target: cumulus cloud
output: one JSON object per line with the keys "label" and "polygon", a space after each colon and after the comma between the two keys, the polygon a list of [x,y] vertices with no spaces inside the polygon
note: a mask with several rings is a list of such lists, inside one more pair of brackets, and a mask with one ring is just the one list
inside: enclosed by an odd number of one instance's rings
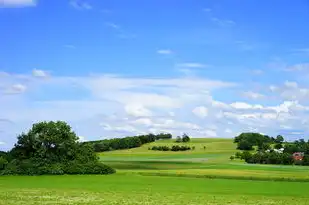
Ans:
{"label": "cumulus cloud", "polygon": [[23,7],[36,6],[37,1],[35,0],[0,0],[0,8],[2,7],[6,8]]}
{"label": "cumulus cloud", "polygon": [[143,105],[137,104],[129,104],[125,106],[125,110],[128,115],[136,117],[147,117],[152,116],[152,112],[148,109],[146,109]]}
{"label": "cumulus cloud", "polygon": [[37,69],[35,69],[32,71],[32,75],[35,77],[41,78],[45,78],[48,77],[48,73],[45,71]]}
{"label": "cumulus cloud", "polygon": [[207,116],[208,114],[208,109],[206,107],[200,106],[195,108],[191,111],[195,114],[195,115],[201,118],[203,118]]}
{"label": "cumulus cloud", "polygon": [[[15,142],[16,134],[26,130],[35,122],[45,120],[64,120],[70,123],[79,136],[85,136],[89,141],[103,137],[116,137],[151,132],[171,132],[174,136],[185,132],[195,137],[233,137],[236,133],[251,130],[255,130],[269,134],[277,134],[281,130],[301,130],[309,134],[309,121],[304,120],[308,118],[309,110],[307,101],[303,100],[290,99],[293,94],[302,92],[303,87],[293,81],[287,81],[281,85],[275,85],[272,94],[277,95],[278,100],[266,104],[261,102],[257,103],[244,102],[237,96],[230,102],[219,100],[215,97],[232,89],[242,89],[239,85],[231,82],[195,77],[149,78],[130,77],[115,75],[94,75],[75,77],[71,76],[55,76],[47,81],[39,79],[33,75],[1,73],[0,87],[2,91],[9,88],[16,93],[24,92],[24,95],[0,95],[0,119],[9,119],[15,123],[5,123],[0,121],[0,130],[4,131],[8,137],[0,140],[11,144]],[[289,99],[285,99],[283,93],[289,91]],[[51,93],[45,95],[47,88]],[[297,94],[298,98],[303,98],[304,96]],[[287,129],[288,125],[293,129]]]}

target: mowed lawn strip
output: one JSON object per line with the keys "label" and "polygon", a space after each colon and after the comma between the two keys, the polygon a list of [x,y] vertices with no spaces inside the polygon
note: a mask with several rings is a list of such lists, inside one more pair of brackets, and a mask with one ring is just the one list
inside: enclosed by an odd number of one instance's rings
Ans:
{"label": "mowed lawn strip", "polygon": [[28,177],[16,176],[0,177],[0,204],[95,204],[99,203],[110,204],[214,204],[296,204],[300,205],[304,204],[308,204],[309,194],[309,183],[291,182],[271,182],[215,179],[199,179],[175,177],[167,177],[128,175],[114,174],[116,175],[102,176],[50,176]]}

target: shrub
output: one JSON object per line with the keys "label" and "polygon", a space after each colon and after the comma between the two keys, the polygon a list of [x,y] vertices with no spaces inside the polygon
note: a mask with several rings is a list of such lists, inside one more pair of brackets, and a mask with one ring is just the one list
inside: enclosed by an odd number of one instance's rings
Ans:
{"label": "shrub", "polygon": [[230,160],[234,160],[236,158],[233,156],[234,155],[230,156]]}
{"label": "shrub", "polygon": [[152,148],[148,148],[148,149],[161,151],[184,151],[189,150],[192,148],[188,146],[184,146],[174,145],[175,146],[171,146],[173,147],[171,148],[167,146],[153,146]]}

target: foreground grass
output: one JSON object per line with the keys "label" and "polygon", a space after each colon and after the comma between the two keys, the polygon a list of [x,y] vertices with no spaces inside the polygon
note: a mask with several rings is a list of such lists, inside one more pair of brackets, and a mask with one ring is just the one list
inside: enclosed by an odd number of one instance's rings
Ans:
{"label": "foreground grass", "polygon": [[0,177],[0,204],[7,205],[14,204],[133,204],[147,204],[151,205],[160,204],[166,205],[195,204],[210,204],[214,205],[227,204],[237,204],[241,205],[260,204],[299,204],[297,205],[309,204],[309,183],[291,182],[273,182],[251,181],[235,180],[213,179],[202,179],[171,177],[147,176],[141,176],[133,174],[129,176],[122,174],[117,174],[106,176],[52,176],[30,177],[18,177],[14,176],[4,177]]}

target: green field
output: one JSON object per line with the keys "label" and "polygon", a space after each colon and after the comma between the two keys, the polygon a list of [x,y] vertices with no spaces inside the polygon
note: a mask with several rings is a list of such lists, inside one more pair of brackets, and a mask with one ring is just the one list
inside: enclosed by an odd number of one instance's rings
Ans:
{"label": "green field", "polygon": [[139,204],[143,205],[168,204],[247,204],[309,204],[309,168],[300,166],[260,165],[250,165],[238,160],[231,161],[229,157],[237,151],[231,139],[192,139],[192,142],[185,144],[191,146],[195,146],[195,150],[182,152],[172,152],[150,151],[148,147],[156,145],[165,145],[172,146],[175,142],[168,140],[164,140],[145,145],[139,148],[99,153],[100,157],[103,162],[117,169],[117,174],[105,176],[46,176],[32,177],[12,176],[0,177],[0,204]]}

